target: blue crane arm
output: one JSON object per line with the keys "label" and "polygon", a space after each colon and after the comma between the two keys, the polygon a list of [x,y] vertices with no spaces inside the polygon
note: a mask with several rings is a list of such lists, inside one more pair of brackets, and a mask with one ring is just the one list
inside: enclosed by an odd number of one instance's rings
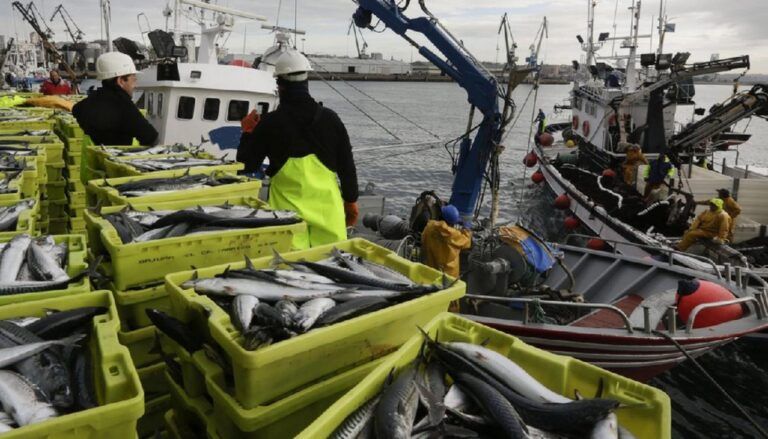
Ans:
{"label": "blue crane arm", "polygon": [[[459,84],[468,93],[468,102],[482,113],[483,119],[471,144],[468,139],[462,141],[456,166],[450,201],[465,218],[472,215],[481,190],[485,171],[495,145],[500,141],[501,116],[499,112],[498,97],[498,85],[496,79],[474,61],[466,50],[455,43],[454,39],[439,27],[433,19],[427,17],[407,18],[392,0],[359,0],[359,6],[353,17],[357,27],[369,27],[373,14],[382,21],[385,25],[417,48],[419,53]],[[409,31],[423,34],[446,59],[443,59],[429,48],[418,44],[405,34]]]}

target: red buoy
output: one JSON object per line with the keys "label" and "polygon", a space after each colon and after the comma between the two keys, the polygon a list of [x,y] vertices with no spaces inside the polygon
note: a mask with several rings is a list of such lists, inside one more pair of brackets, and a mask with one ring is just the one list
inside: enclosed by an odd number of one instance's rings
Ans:
{"label": "red buoy", "polygon": [[567,194],[562,194],[555,198],[554,203],[554,207],[558,209],[563,210],[567,209],[570,207],[570,203],[571,201]]}
{"label": "red buoy", "polygon": [[230,60],[229,65],[249,68],[252,66],[251,63],[241,59],[235,59],[231,61]]}
{"label": "red buoy", "polygon": [[573,231],[579,227],[580,223],[579,219],[574,216],[570,216],[566,217],[563,224],[565,229],[569,231]]}
{"label": "red buoy", "polygon": [[615,178],[616,176],[616,172],[611,169],[604,169],[602,173],[602,177],[609,178]]}
{"label": "red buoy", "polygon": [[527,167],[531,167],[535,166],[538,162],[538,158],[535,153],[531,150],[524,158],[523,162]]}
{"label": "red buoy", "polygon": [[587,241],[586,247],[592,250],[601,251],[605,249],[607,245],[605,241],[601,239],[597,238],[592,238]]}
{"label": "red buoy", "polygon": [[[693,280],[691,281],[679,281],[677,295],[676,299],[679,317],[683,322],[687,322],[691,313],[696,306],[701,304],[732,300],[736,297],[726,288],[718,284],[712,282],[700,280]],[[693,328],[702,328],[716,325],[741,318],[743,315],[743,310],[740,304],[734,304],[720,307],[706,309],[699,312],[693,325]]]}
{"label": "red buoy", "polygon": [[554,138],[550,133],[546,132],[540,134],[538,138],[539,140],[539,144],[545,147],[547,147],[551,146],[554,142]]}
{"label": "red buoy", "polygon": [[531,175],[531,179],[534,183],[538,184],[544,181],[545,179],[544,174],[539,170],[538,170]]}

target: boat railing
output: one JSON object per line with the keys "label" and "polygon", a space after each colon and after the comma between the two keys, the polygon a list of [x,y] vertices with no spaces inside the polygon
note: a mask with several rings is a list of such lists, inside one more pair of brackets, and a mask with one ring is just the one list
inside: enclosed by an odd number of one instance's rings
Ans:
{"label": "boat railing", "polygon": [[610,311],[619,316],[623,322],[624,328],[630,333],[634,332],[630,319],[622,310],[615,306],[607,304],[594,303],[572,302],[534,299],[530,298],[507,297],[467,294],[464,298],[479,300],[494,301],[510,303],[520,303],[524,305],[523,324],[526,325],[530,322],[530,304],[558,307],[597,310],[601,309]]}
{"label": "boat railing", "polygon": [[755,312],[759,320],[762,320],[765,316],[761,304],[757,297],[746,297],[723,301],[698,304],[691,312],[686,323],[686,333],[691,334],[694,328],[694,324],[699,313],[704,310],[709,309],[722,307],[737,304],[754,303]]}
{"label": "boat railing", "polygon": [[[675,259],[672,255],[678,255],[682,257],[686,257],[697,260],[712,267],[712,271],[719,279],[723,279],[719,268],[716,263],[709,258],[702,256],[688,253],[673,249],[660,247],[652,245],[635,243],[611,239],[599,238],[603,241],[611,245],[612,249],[611,253],[618,254],[618,245],[631,246],[665,254],[668,258],[668,263],[670,267],[675,266]],[[565,239],[565,245],[573,245],[569,242],[574,238],[589,239],[595,238],[594,236],[582,234],[568,234]],[[688,269],[689,267],[678,263],[676,264]]]}

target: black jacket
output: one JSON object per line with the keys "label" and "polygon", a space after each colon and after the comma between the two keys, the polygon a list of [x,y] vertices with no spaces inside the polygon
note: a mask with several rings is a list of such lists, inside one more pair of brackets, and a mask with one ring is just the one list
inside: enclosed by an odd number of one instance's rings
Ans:
{"label": "black jacket", "polygon": [[86,134],[90,136],[96,145],[131,145],[133,137],[137,139],[141,145],[154,145],[158,137],[158,133],[140,112],[127,93],[119,87],[107,86],[97,90],[73,107],[72,113]]}
{"label": "black jacket", "polygon": [[298,99],[281,99],[281,105],[274,111],[261,116],[261,120],[252,133],[243,133],[237,153],[237,161],[244,163],[246,173],[259,170],[266,156],[270,162],[266,171],[267,175],[273,176],[279,171],[289,158],[298,158],[313,154],[328,168],[337,173],[341,184],[342,199],[347,202],[356,202],[358,197],[358,183],[352,151],[347,131],[343,123],[335,112],[324,107],[308,96]]}

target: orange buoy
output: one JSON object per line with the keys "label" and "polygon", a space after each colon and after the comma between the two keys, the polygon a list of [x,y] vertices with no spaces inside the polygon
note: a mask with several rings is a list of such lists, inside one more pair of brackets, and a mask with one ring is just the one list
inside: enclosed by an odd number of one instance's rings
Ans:
{"label": "orange buoy", "polygon": [[554,203],[554,207],[561,210],[569,209],[571,200],[567,194],[562,194],[555,198]]}
{"label": "orange buoy", "polygon": [[587,121],[585,120],[582,124],[582,131],[584,136],[587,137],[589,136],[590,132],[590,126],[589,121]]}
{"label": "orange buoy", "polygon": [[592,250],[601,251],[605,249],[607,245],[605,241],[601,239],[597,238],[592,238],[587,241],[586,247]]}
{"label": "orange buoy", "polygon": [[575,114],[572,118],[572,128],[575,130],[579,128],[579,117],[576,115]]}
{"label": "orange buoy", "polygon": [[535,153],[531,150],[524,158],[523,162],[527,167],[531,167],[535,166],[538,162],[538,158]]}
{"label": "orange buoy", "polygon": [[229,65],[249,68],[252,66],[251,63],[241,59],[235,59],[231,61],[230,60]]}
{"label": "orange buoy", "polygon": [[[693,279],[695,280],[682,280],[678,282],[678,288],[676,300],[680,319],[686,323],[694,308],[701,304],[732,300],[736,297],[729,290],[722,286],[712,282]],[[702,328],[716,325],[741,318],[744,314],[741,304],[734,304],[720,307],[706,309],[699,312],[692,328]]]}
{"label": "orange buoy", "polygon": [[538,170],[531,175],[531,179],[534,183],[538,184],[544,181],[545,177],[543,173],[539,170]]}
{"label": "orange buoy", "polygon": [[601,173],[602,177],[609,178],[615,178],[616,176],[616,172],[611,169],[606,169]]}
{"label": "orange buoy", "polygon": [[580,222],[578,218],[574,216],[570,216],[566,217],[563,223],[565,229],[569,231],[572,231],[576,229],[580,226]]}
{"label": "orange buoy", "polygon": [[549,133],[545,132],[540,134],[538,138],[539,142],[539,144],[545,147],[547,147],[551,146],[554,142],[554,137]]}

